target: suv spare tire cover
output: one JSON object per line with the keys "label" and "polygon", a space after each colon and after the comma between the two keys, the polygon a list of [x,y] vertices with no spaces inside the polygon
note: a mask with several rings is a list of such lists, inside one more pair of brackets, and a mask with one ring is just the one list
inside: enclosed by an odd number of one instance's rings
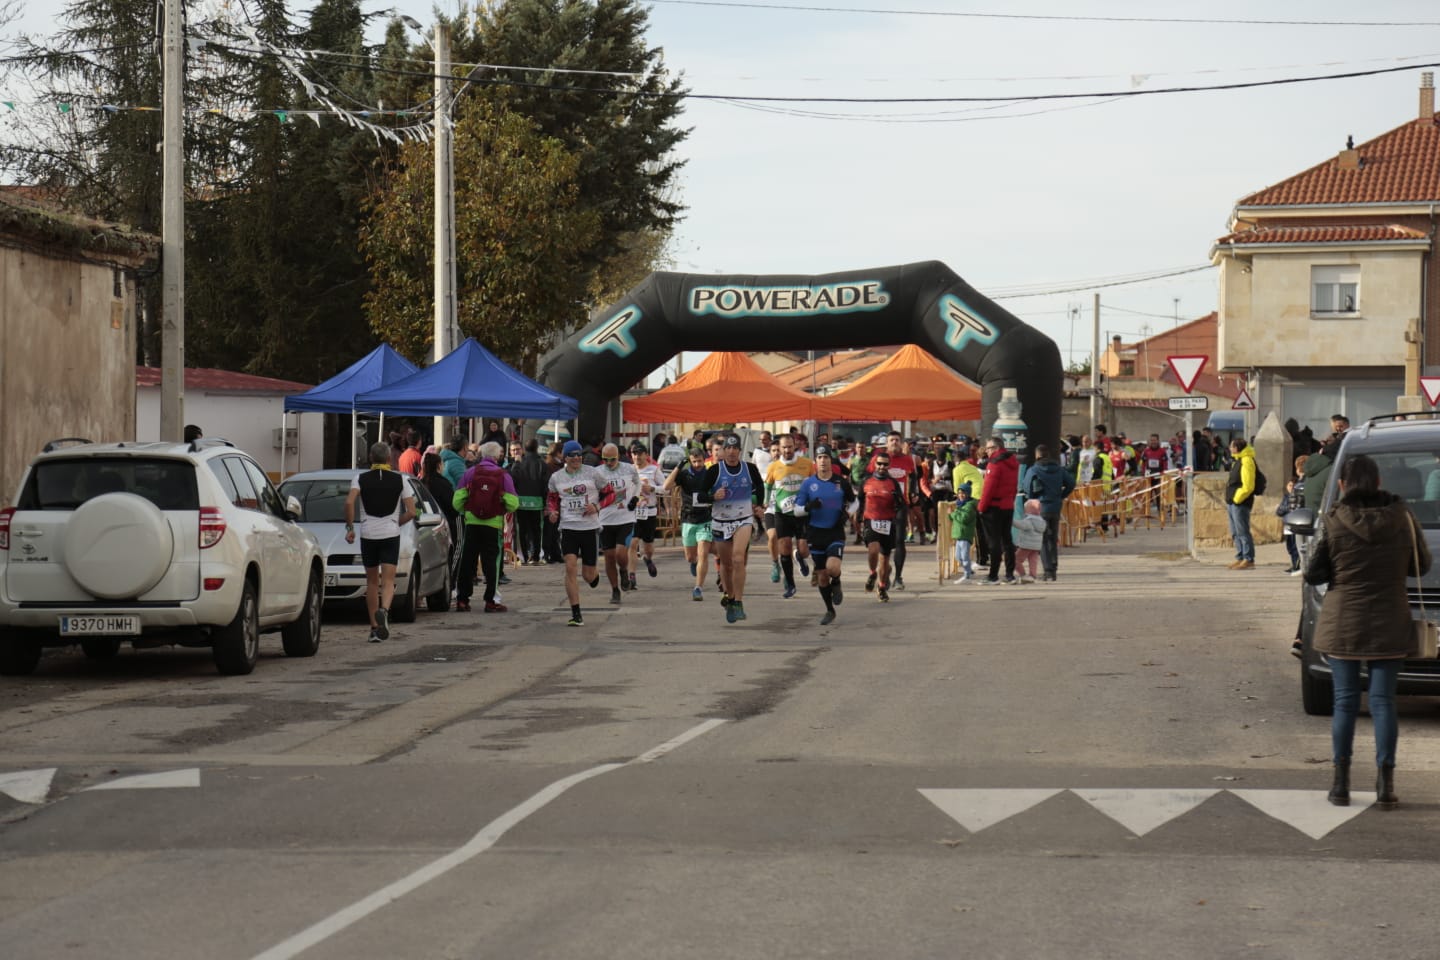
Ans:
{"label": "suv spare tire cover", "polygon": [[153,588],[164,577],[172,562],[174,539],[168,519],[152,502],[137,495],[123,492],[105,494],[88,501],[75,510],[65,526],[64,543],[65,566],[74,580],[94,596],[106,599],[134,598]]}

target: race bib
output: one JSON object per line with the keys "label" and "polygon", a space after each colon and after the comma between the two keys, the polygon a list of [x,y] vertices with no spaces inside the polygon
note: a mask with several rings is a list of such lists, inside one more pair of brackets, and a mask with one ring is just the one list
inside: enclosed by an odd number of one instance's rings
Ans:
{"label": "race bib", "polygon": [[577,519],[583,516],[587,500],[583,497],[572,497],[563,498],[562,505],[562,514],[569,519]]}
{"label": "race bib", "polygon": [[751,522],[748,518],[735,520],[723,521],[716,521],[712,523],[712,534],[718,540],[731,540],[737,530]]}
{"label": "race bib", "polygon": [[873,532],[882,535],[887,535],[891,532],[892,520],[870,520],[868,522]]}

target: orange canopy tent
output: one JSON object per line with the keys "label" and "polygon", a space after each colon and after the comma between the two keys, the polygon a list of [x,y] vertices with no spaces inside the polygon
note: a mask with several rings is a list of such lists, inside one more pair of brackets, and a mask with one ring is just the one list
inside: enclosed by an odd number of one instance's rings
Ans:
{"label": "orange canopy tent", "polygon": [[732,423],[755,421],[810,418],[812,398],[809,394],[779,382],[743,353],[714,352],[672,384],[647,396],[623,401],[623,414],[626,421],[634,423],[701,422],[721,421]]}
{"label": "orange canopy tent", "polygon": [[823,421],[920,420],[978,420],[981,416],[981,395],[979,389],[936,360],[923,349],[911,344],[903,347],[883,363],[848,387],[831,395],[814,398],[814,418]]}

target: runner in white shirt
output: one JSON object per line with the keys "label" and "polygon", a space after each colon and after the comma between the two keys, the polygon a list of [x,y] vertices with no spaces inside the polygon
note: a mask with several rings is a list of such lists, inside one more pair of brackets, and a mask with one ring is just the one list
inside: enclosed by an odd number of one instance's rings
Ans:
{"label": "runner in white shirt", "polygon": [[551,475],[547,497],[547,511],[552,522],[558,525],[561,551],[565,562],[565,589],[572,613],[569,625],[580,626],[584,623],[579,602],[578,574],[582,573],[585,580],[592,589],[598,586],[599,578],[596,566],[601,504],[606,492],[605,483],[598,470],[583,464],[584,446],[573,440],[567,442],[563,449],[564,467]]}
{"label": "runner in white shirt", "polygon": [[609,442],[602,449],[602,465],[597,471],[613,493],[613,498],[603,505],[599,517],[601,524],[600,543],[607,579],[612,587],[611,604],[621,604],[622,591],[630,589],[629,562],[629,543],[633,533],[640,488],[640,479],[634,465],[620,461],[618,445]]}
{"label": "runner in white shirt", "polygon": [[643,443],[637,442],[631,445],[633,463],[640,482],[640,497],[635,510],[634,534],[631,541],[634,555],[629,566],[629,590],[636,590],[636,571],[642,557],[650,577],[657,576],[657,569],[653,559],[655,537],[658,524],[659,492],[665,481],[663,472],[658,465],[651,461],[649,452]]}

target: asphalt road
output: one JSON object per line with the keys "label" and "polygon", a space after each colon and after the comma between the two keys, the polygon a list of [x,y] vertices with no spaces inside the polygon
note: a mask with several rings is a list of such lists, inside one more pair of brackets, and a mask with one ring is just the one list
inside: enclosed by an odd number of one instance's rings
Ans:
{"label": "asphalt road", "polygon": [[[1403,699],[1398,811],[1327,805],[1329,722],[1300,711],[1297,662],[1288,655],[1299,591],[1277,558],[1243,573],[1187,558],[1173,526],[1064,551],[1059,583],[987,588],[923,580],[927,567],[913,551],[905,590],[883,605],[862,591],[864,558],[851,555],[839,621],[822,629],[814,590],[783,602],[758,553],[751,563],[746,622],[728,626],[715,599],[693,604],[678,549],[660,550],[660,574],[612,609],[605,586],[587,596],[586,628],[569,628],[557,567],[512,570],[508,614],[423,614],[384,644],[365,644],[362,615],[329,610],[318,657],[288,661],[273,641],[251,677],[216,677],[207,652],[156,649],[91,663],[76,650],[49,654],[34,677],[0,681],[0,956],[19,958],[765,957],[1293,958],[1436,957],[1435,864],[1440,857],[1440,715],[1433,700]],[[1370,752],[1369,720],[1361,720],[1356,759]]]}

